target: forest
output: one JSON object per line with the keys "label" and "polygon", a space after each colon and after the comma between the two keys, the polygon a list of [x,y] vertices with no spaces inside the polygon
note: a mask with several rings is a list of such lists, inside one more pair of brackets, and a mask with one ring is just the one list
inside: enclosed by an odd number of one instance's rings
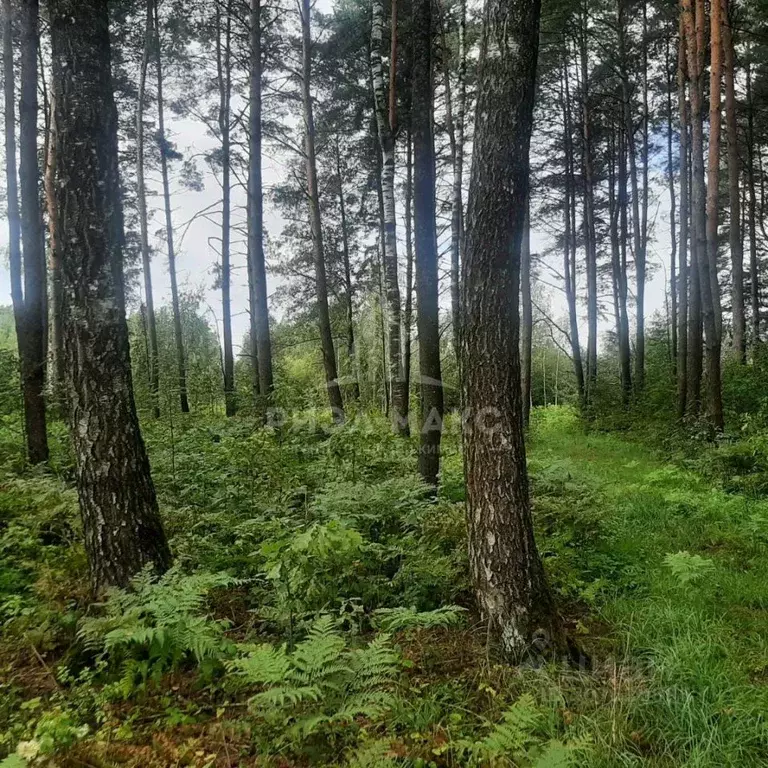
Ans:
{"label": "forest", "polygon": [[768,5],[755,0],[1,0],[4,182],[0,195],[0,768],[388,768],[758,768],[768,763],[768,122]]}

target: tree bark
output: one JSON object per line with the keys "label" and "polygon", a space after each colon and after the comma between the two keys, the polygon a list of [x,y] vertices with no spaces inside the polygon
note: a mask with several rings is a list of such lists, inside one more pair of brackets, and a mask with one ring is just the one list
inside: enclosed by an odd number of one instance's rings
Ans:
{"label": "tree bark", "polygon": [[159,354],[152,284],[146,192],[144,168],[144,116],[147,72],[152,44],[154,25],[154,0],[147,0],[144,50],[140,68],[136,120],[137,142],[136,152],[137,200],[140,228],[140,242],[144,282],[146,309],[146,321],[148,348],[148,370],[149,388],[154,417],[160,418],[159,385]]}
{"label": "tree bark", "polygon": [[107,585],[127,586],[132,576],[148,564],[161,573],[170,565],[170,554],[161,523],[148,460],[139,427],[133,394],[122,273],[123,230],[118,162],[117,115],[112,89],[108,8],[106,0],[49,0],[53,69],[56,86],[56,117],[58,148],[56,155],[56,199],[61,236],[63,271],[63,317],[72,438],[77,465],[76,477],[92,586],[97,595]]}
{"label": "tree bark", "polygon": [[[395,195],[395,136],[392,129],[394,115],[388,111],[388,101],[385,93],[382,60],[382,46],[384,22],[383,0],[372,0],[371,54],[371,68],[377,127],[382,158],[381,181],[384,209],[384,273],[388,313],[388,345],[392,400],[392,415],[394,429],[402,436],[408,436],[408,403],[404,385],[404,371],[401,350],[401,301],[398,277]],[[390,76],[390,85],[394,86],[394,80]]]}
{"label": "tree bark", "polygon": [[688,161],[689,143],[688,113],[686,95],[686,81],[687,77],[685,32],[681,17],[679,28],[679,42],[677,78],[680,136],[679,162],[680,186],[680,211],[679,264],[679,288],[677,366],[677,413],[680,420],[685,416],[687,405],[686,401],[688,374],[687,366],[688,358],[688,280],[687,253],[688,249],[690,208],[688,183],[689,171]]}
{"label": "tree bark", "polygon": [[435,214],[436,179],[433,128],[432,37],[432,0],[414,0],[412,25],[413,49],[411,126],[413,145],[413,172],[417,313],[421,407],[419,470],[424,482],[436,487],[439,473],[444,398],[440,354],[438,253]]}
{"label": "tree bark", "polygon": [[218,123],[221,141],[222,159],[222,207],[221,230],[221,273],[223,348],[223,376],[226,414],[229,418],[237,413],[237,407],[234,374],[234,361],[231,316],[231,117],[232,64],[231,59],[232,29],[232,15],[231,0],[227,0],[224,9],[226,16],[222,30],[222,10],[217,2],[216,7],[216,18],[217,32],[216,45],[217,75],[219,91]]}
{"label": "tree bark", "polygon": [[531,281],[530,217],[530,202],[528,198],[525,204],[526,210],[521,249],[520,278],[521,315],[522,319],[521,348],[521,360],[522,374],[521,378],[523,419],[524,426],[528,426],[530,420],[531,402],[532,367],[532,337],[533,327]]}
{"label": "tree bark", "polygon": [[670,322],[671,334],[671,341],[670,358],[675,376],[677,375],[678,319],[677,252],[676,205],[673,158],[673,109],[672,104],[673,72],[670,53],[670,41],[668,38],[665,45],[665,69],[667,76],[667,176],[670,200],[670,238],[671,242],[670,257],[670,276],[669,280],[671,308]]}
{"label": "tree bark", "polygon": [[[23,339],[19,342],[28,460],[33,464],[46,461],[49,455],[47,437],[45,396],[47,304],[46,268],[40,192],[37,138],[38,99],[37,94],[38,79],[39,11],[37,0],[25,0],[20,3],[21,63],[20,94],[20,155],[19,178],[21,202],[21,238],[23,249]],[[11,51],[10,72],[6,63],[6,78],[10,77],[10,94],[13,98],[13,64]],[[12,9],[8,5],[5,13],[10,14]],[[15,124],[11,121],[11,130],[15,131]]]}
{"label": "tree bark", "polygon": [[337,423],[344,422],[344,406],[338,379],[336,359],[329,312],[327,282],[317,175],[315,143],[315,132],[311,86],[311,47],[310,0],[301,0],[302,50],[302,95],[305,129],[305,145],[307,188],[313,249],[319,329],[326,382],[333,419]]}
{"label": "tree bark", "polygon": [[405,386],[406,392],[410,393],[412,349],[413,303],[414,263],[412,228],[413,215],[412,211],[413,189],[413,151],[411,131],[409,126],[406,139],[406,178],[404,198],[406,263],[406,291],[403,317]]}
{"label": "tree bark", "polygon": [[725,103],[728,161],[729,211],[729,240],[732,270],[732,305],[733,329],[732,350],[739,363],[746,363],[746,323],[744,298],[743,249],[741,226],[740,171],[738,152],[738,130],[736,110],[735,79],[735,56],[731,24],[729,17],[727,0],[723,0],[724,12],[724,22],[722,26],[725,81]]}
{"label": "tree bark", "polygon": [[169,274],[171,290],[173,320],[180,407],[182,413],[188,413],[190,409],[188,399],[186,365],[180,303],[177,279],[176,262],[168,166],[168,147],[165,133],[162,62],[162,51],[157,0],[153,0],[154,5],[155,33],[158,113],[158,131],[165,216],[165,224]]}
{"label": "tree bark", "polygon": [[747,105],[747,177],[749,194],[748,203],[748,219],[750,251],[750,298],[751,320],[751,346],[753,358],[760,344],[760,308],[759,285],[759,265],[757,247],[756,219],[757,215],[755,169],[755,155],[754,106],[752,90],[752,72],[748,57],[748,63],[746,71]]}
{"label": "tree bark", "polygon": [[273,391],[273,373],[263,232],[262,141],[262,101],[261,0],[250,0],[250,71],[249,75],[250,95],[249,132],[248,228],[248,258],[252,384],[256,412],[265,415],[271,404]]}
{"label": "tree bark", "polygon": [[537,56],[540,7],[538,0],[488,0],[485,7],[478,76],[474,152],[466,227],[465,259],[462,268],[464,397],[468,418],[464,435],[470,570],[483,618],[509,658],[516,659],[547,648],[556,652],[566,649],[564,634],[535,544],[530,509],[523,430],[518,340],[519,320],[515,310],[521,244],[528,191],[529,153]]}

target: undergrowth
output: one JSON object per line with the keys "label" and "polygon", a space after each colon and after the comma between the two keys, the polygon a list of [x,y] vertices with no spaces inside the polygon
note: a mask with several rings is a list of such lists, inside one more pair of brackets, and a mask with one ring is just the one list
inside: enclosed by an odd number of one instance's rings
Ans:
{"label": "undergrowth", "polygon": [[131,591],[115,591],[100,605],[89,605],[86,566],[65,446],[54,446],[57,472],[27,472],[9,461],[0,482],[0,765],[197,766],[564,766],[688,766],[717,768],[768,764],[768,558],[768,508],[758,480],[726,481],[736,464],[741,478],[760,476],[757,436],[719,446],[720,454],[668,462],[641,444],[585,427],[568,408],[537,410],[530,434],[529,460],[538,543],[569,630],[592,656],[593,670],[510,668],[499,661],[475,615],[468,579],[458,425],[449,423],[439,496],[435,499],[413,471],[415,443],[394,437],[384,419],[363,415],[339,429],[321,418],[262,430],[249,421],[196,418],[146,424],[147,444],[177,564],[167,575],[139,574]]}

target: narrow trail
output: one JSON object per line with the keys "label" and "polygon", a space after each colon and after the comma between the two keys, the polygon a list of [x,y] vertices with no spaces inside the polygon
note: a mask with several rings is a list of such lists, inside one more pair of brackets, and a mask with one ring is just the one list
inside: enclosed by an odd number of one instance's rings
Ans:
{"label": "narrow trail", "polygon": [[636,754],[611,765],[638,764],[702,766],[768,766],[768,502],[725,493],[700,476],[663,461],[648,447],[611,434],[585,433],[572,411],[552,408],[538,412],[533,425],[529,453],[536,518],[545,531],[541,543],[557,588],[578,582],[576,598],[590,607],[581,630],[592,641],[597,674],[613,675],[612,728],[629,729],[630,742],[636,744]]}

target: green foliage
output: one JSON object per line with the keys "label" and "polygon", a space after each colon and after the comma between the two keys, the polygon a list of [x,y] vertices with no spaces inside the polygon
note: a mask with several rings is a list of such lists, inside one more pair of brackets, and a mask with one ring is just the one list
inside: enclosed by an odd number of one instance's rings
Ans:
{"label": "green foliage", "polygon": [[85,618],[79,627],[78,636],[87,649],[101,651],[113,665],[122,665],[120,692],[127,697],[135,687],[151,678],[156,680],[165,672],[190,659],[205,668],[217,663],[233,646],[223,635],[229,624],[226,620],[212,619],[206,609],[206,600],[212,590],[236,584],[236,580],[225,574],[183,574],[177,569],[172,569],[158,579],[147,568],[133,580],[131,590],[112,590],[103,606],[104,616]]}
{"label": "green foliage", "polygon": [[360,718],[372,723],[381,721],[393,704],[395,684],[399,674],[399,657],[391,646],[387,635],[379,635],[364,647],[351,648],[330,617],[323,617],[312,626],[305,640],[298,644],[293,651],[268,645],[247,649],[246,655],[227,663],[227,669],[238,683],[261,688],[250,700],[250,705],[274,734],[275,746],[288,746],[299,749],[314,746],[331,732],[341,736],[340,729],[344,729],[346,741],[353,738],[356,723]]}
{"label": "green foliage", "polygon": [[669,568],[680,584],[685,585],[699,580],[710,574],[714,569],[714,564],[712,560],[701,556],[684,551],[667,554],[664,559],[665,565]]}

